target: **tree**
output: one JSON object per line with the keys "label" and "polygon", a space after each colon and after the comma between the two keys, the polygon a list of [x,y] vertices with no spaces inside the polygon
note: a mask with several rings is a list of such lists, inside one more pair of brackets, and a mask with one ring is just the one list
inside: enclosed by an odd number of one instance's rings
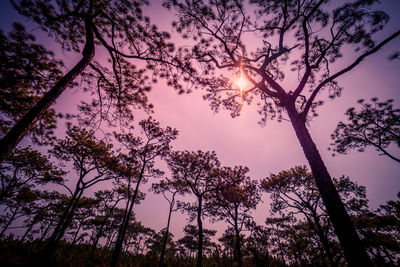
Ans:
{"label": "tree", "polygon": [[[199,250],[198,249],[198,244],[200,236],[199,233],[199,228],[194,225],[189,224],[185,226],[183,230],[185,234],[182,238],[178,240],[178,244],[183,245],[186,250],[186,255],[189,255],[190,259],[193,251]],[[206,250],[210,250],[214,245],[215,244],[211,241],[211,237],[215,236],[216,232],[215,230],[203,229],[202,240],[203,238],[203,247],[202,249]]]}
{"label": "tree", "polygon": [[[127,154],[120,154],[123,160],[124,168],[122,172],[123,177],[127,179],[128,183],[128,200],[125,209],[125,213],[120,226],[111,261],[111,266],[116,266],[130,218],[132,214],[134,204],[138,196],[140,184],[147,181],[151,177],[159,177],[163,175],[162,171],[156,168],[155,163],[156,159],[159,158],[164,159],[169,155],[171,147],[170,146],[170,142],[177,138],[178,132],[177,130],[170,127],[162,128],[159,123],[150,117],[147,119],[139,122],[144,138],[136,137],[132,133],[124,134],[116,134],[116,139],[127,149]],[[136,185],[132,195],[131,193],[131,181],[136,182]]]}
{"label": "tree", "polygon": [[38,220],[40,237],[39,238],[40,242],[44,241],[48,235],[51,229],[55,228],[59,220],[66,208],[70,199],[67,195],[56,192],[53,192],[43,197],[47,200],[48,206],[45,208],[42,207],[41,212],[43,213],[39,222]]}
{"label": "tree", "polygon": [[[164,258],[173,258],[176,250],[175,242],[173,240],[173,234],[169,232],[167,233],[166,229],[165,228],[154,234],[151,239],[148,245],[147,244],[148,250],[147,255],[154,257],[152,261],[156,262],[156,257],[159,257],[159,265],[162,266],[167,266],[169,265],[164,263]],[[166,249],[166,248],[168,244],[168,249]],[[163,257],[163,260],[161,260],[161,257]],[[161,254],[164,253],[164,255]]]}
{"label": "tree", "polygon": [[0,204],[7,199],[11,198],[23,187],[34,188],[51,183],[63,185],[65,172],[53,164],[50,160],[48,156],[43,156],[40,152],[33,150],[29,147],[21,149],[16,149],[0,166],[0,177],[1,181],[0,196]]}
{"label": "tree", "polygon": [[260,199],[257,182],[250,180],[250,178],[245,175],[249,171],[247,167],[238,166],[240,167],[229,168],[225,167],[221,172],[222,180],[222,184],[218,186],[221,190],[212,192],[207,199],[208,205],[210,205],[210,214],[217,220],[222,220],[228,223],[233,230],[235,243],[234,244],[234,258],[237,266],[242,267],[242,251],[241,253],[242,241],[241,232],[244,226],[251,221],[251,210],[255,209]]}
{"label": "tree", "polygon": [[122,188],[116,188],[118,189],[99,191],[95,192],[95,196],[99,203],[98,208],[98,212],[92,220],[91,223],[93,226],[93,233],[92,238],[93,242],[92,244],[92,248],[89,254],[89,261],[93,254],[98,244],[101,237],[104,236],[104,231],[112,216],[118,204],[123,198],[123,194],[125,190]]}
{"label": "tree", "polygon": [[[164,74],[162,75],[173,80],[169,67],[161,68],[156,67],[161,63],[168,61],[170,52],[174,50],[173,45],[165,41],[170,36],[165,32],[158,31],[156,26],[150,24],[149,18],[144,16],[141,7],[148,2],[129,0],[123,1],[87,0],[78,1],[72,0],[63,1],[31,0],[11,0],[13,5],[19,13],[29,18],[37,24],[39,28],[53,37],[61,46],[63,50],[76,53],[82,53],[82,57],[76,65],[59,79],[54,80],[51,88],[43,96],[8,132],[0,141],[0,161],[4,160],[26,134],[31,131],[34,124],[47,112],[50,107],[68,87],[73,86],[75,79],[85,71],[89,65],[97,78],[95,89],[104,90],[109,99],[117,99],[117,110],[121,112],[127,111],[124,105],[134,103],[138,100],[143,102],[143,98],[134,97],[142,95],[127,91],[124,87],[134,90],[145,92],[150,89],[139,82],[143,79],[138,79],[139,85],[135,81],[135,74],[131,79],[133,65],[124,59],[148,61],[149,68],[153,69],[153,75]],[[101,45],[108,53],[111,63],[111,71],[106,71],[107,67],[100,67],[97,63],[93,62],[96,50],[96,46]],[[99,90],[97,104],[102,105],[102,94]],[[109,77],[110,73],[114,77],[111,81]],[[175,65],[179,65],[175,59]],[[141,75],[144,71],[138,71]]]}
{"label": "tree", "polygon": [[[29,211],[26,215],[27,217],[24,222],[26,229],[25,233],[21,236],[20,241],[22,244],[28,237],[28,240],[32,240],[36,235],[37,239],[42,239],[38,235],[41,231],[45,237],[47,233],[47,229],[52,226],[53,223],[56,219],[61,213],[57,211],[58,210],[58,204],[60,204],[60,199],[64,196],[56,191],[50,191],[52,192],[46,191],[38,191],[39,197],[37,201],[30,202],[29,207]],[[34,228],[39,224],[39,228]]]}
{"label": "tree", "polygon": [[57,225],[47,243],[43,253],[44,261],[49,260],[56,248],[58,243],[61,239],[72,220],[81,198],[87,189],[101,182],[114,179],[117,179],[120,168],[120,164],[111,150],[112,145],[102,141],[98,141],[92,133],[74,126],[68,129],[66,138],[58,141],[50,152],[55,157],[65,162],[72,162],[73,167],[77,175],[75,187],[73,191],[69,191],[71,195],[69,198],[68,203],[58,221]]}
{"label": "tree", "polygon": [[207,195],[214,191],[219,190],[220,181],[222,180],[219,169],[220,163],[215,153],[216,152],[205,152],[199,151],[195,152],[183,151],[179,151],[172,153],[167,162],[172,175],[172,180],[176,183],[185,185],[196,198],[196,203],[185,203],[183,208],[188,211],[192,220],[197,219],[198,234],[197,259],[197,266],[202,267],[203,245],[203,226],[202,217],[205,216],[207,210],[204,206]]}
{"label": "tree", "polygon": [[[374,263],[378,265],[397,265],[400,261],[399,253],[400,251],[400,234],[399,230],[400,224],[400,200],[390,200],[385,205],[381,205],[375,212],[362,213],[355,217],[355,223],[359,232],[362,237],[367,250],[374,260]],[[397,197],[400,198],[400,192]]]}
{"label": "tree", "polygon": [[[85,225],[87,225],[91,218],[95,215],[95,211],[96,207],[99,203],[99,199],[88,197],[83,196],[79,200],[74,213],[74,217],[71,223],[69,234],[73,235],[69,246],[71,249],[76,243],[89,234],[85,230]],[[80,235],[82,229],[83,233]]]}
{"label": "tree", "polygon": [[348,123],[340,122],[331,136],[333,142],[331,145],[333,151],[343,154],[347,154],[348,151],[356,149],[362,153],[367,147],[371,146],[383,153],[380,155],[385,155],[394,160],[400,163],[400,157],[392,154],[387,148],[392,144],[394,144],[400,147],[400,109],[393,109],[393,100],[391,99],[384,102],[378,102],[378,98],[372,98],[372,103],[364,103],[364,100],[358,100],[362,110],[358,111],[353,107],[345,111],[348,118]]}
{"label": "tree", "polygon": [[[0,236],[4,236],[5,233],[10,227],[17,219],[27,215],[29,209],[30,203],[36,201],[40,196],[39,190],[32,190],[28,187],[25,186],[18,189],[17,193],[11,199],[7,199],[6,203],[6,207],[3,207],[5,213],[0,215],[0,221],[3,226],[1,231]],[[22,228],[21,226],[16,228]]]}
{"label": "tree", "polygon": [[188,192],[188,189],[183,184],[177,183],[170,179],[166,178],[158,183],[153,183],[151,190],[158,194],[162,194],[164,198],[168,201],[169,205],[168,217],[167,221],[167,225],[164,232],[164,236],[161,249],[161,253],[159,263],[159,267],[162,267],[166,249],[167,243],[169,236],[169,231],[170,223],[172,212],[177,211],[180,207],[179,203],[175,206],[177,204],[175,198],[178,194],[182,195]]}
{"label": "tree", "polygon": [[[231,111],[232,116],[238,116],[243,103],[249,103],[255,98],[259,99],[261,122],[265,124],[267,117],[284,119],[285,113],[291,123],[308,161],[330,218],[331,219],[349,265],[372,265],[366,252],[335,188],[330,175],[320,154],[306,126],[306,122],[317,115],[316,108],[322,104],[321,93],[327,90],[331,99],[340,95],[341,88],[335,80],[356,67],[366,58],[379,50],[389,42],[400,35],[400,29],[380,42],[374,42],[373,35],[383,28],[389,18],[384,12],[372,10],[375,1],[354,0],[343,4],[333,9],[328,6],[329,1],[323,0],[251,1],[251,7],[241,1],[189,1],[167,0],[163,4],[168,8],[176,8],[178,18],[173,25],[185,38],[191,38],[195,43],[183,56],[185,60],[198,63],[200,70],[193,82],[206,91],[204,98],[210,101],[211,108],[216,111],[222,107]],[[343,49],[350,46],[354,48],[355,59],[347,66],[334,72],[333,68],[343,55]],[[248,88],[231,83],[232,72],[245,77],[250,84]],[[297,84],[294,88],[284,88],[283,83],[294,77],[287,74],[287,64],[298,79]],[[254,9],[256,16],[249,15]]]}
{"label": "tree", "polygon": [[[0,133],[1,138],[6,134],[10,127],[18,121],[43,95],[47,91],[54,80],[59,79],[63,63],[55,59],[53,53],[35,42],[35,37],[27,33],[21,24],[14,23],[12,31],[6,37],[1,30],[0,32]],[[38,122],[32,130],[30,135],[33,141],[38,144],[48,144],[55,140],[53,129],[56,127],[56,114],[53,109],[49,109]]]}
{"label": "tree", "polygon": [[[287,171],[282,171],[278,174],[272,174],[267,178],[262,180],[261,185],[262,189],[271,194],[271,210],[273,214],[278,213],[280,216],[292,218],[302,215],[309,227],[318,237],[323,249],[322,254],[326,256],[329,265],[334,266],[338,264],[335,254],[333,242],[329,237],[330,236],[331,226],[327,217],[326,209],[324,205],[312,174],[308,170],[306,166],[297,166]],[[362,186],[359,186],[347,177],[342,176],[338,179],[332,179],[335,185],[344,202],[346,208],[354,214],[361,214],[367,211],[366,188]]]}
{"label": "tree", "polygon": [[[273,265],[274,266],[285,266],[284,260],[280,261],[277,257],[270,254],[269,249],[273,246],[270,241],[271,237],[271,234],[266,227],[258,225],[254,223],[249,224],[250,231],[250,235],[246,238],[245,243],[245,249],[250,257],[251,256],[252,260],[257,267]],[[282,255],[283,251],[279,250],[280,255],[277,256]]]}

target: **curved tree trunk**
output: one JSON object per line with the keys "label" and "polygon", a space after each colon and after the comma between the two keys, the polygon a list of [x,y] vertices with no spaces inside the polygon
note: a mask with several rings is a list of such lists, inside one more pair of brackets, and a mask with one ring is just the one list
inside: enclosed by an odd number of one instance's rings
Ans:
{"label": "curved tree trunk", "polygon": [[82,54],[83,56],[81,60],[66,74],[41,98],[37,104],[28,111],[10,130],[0,141],[0,163],[9,155],[22,139],[26,135],[28,134],[35,124],[47,111],[68,86],[70,86],[76,77],[82,73],[86,67],[90,64],[94,57],[95,53],[95,47],[92,26],[91,17],[88,15],[85,22],[86,38],[86,42]]}
{"label": "curved tree trunk", "polygon": [[362,244],[354,226],[334,185],[320,154],[307,129],[304,121],[300,119],[297,112],[294,107],[287,108],[288,114],[297,137],[301,145],[307,160],[310,164],[311,170],[324,203],[327,209],[327,212],[331,220],[347,261],[350,266],[373,266]]}

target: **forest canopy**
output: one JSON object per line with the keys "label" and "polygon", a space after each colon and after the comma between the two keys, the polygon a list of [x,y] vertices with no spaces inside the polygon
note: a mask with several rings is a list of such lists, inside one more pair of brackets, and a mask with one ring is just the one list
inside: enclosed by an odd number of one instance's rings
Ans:
{"label": "forest canopy", "polygon": [[334,1],[322,0],[247,1],[237,0],[216,1],[78,0],[12,0],[0,4],[4,19],[0,25],[0,179],[0,264],[7,266],[156,266],[298,266],[381,265],[396,266],[400,264],[400,199],[398,175],[399,167],[399,84],[397,52],[400,41],[400,18],[395,11],[399,4],[369,0]]}

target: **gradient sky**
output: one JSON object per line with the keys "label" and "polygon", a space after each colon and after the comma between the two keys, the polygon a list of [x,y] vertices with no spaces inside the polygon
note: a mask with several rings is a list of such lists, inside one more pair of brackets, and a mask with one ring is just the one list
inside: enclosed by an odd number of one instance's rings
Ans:
{"label": "gradient sky", "polygon": [[[202,100],[202,91],[196,91],[188,95],[177,95],[173,90],[161,82],[155,86],[149,98],[155,106],[154,118],[161,122],[163,126],[171,126],[179,129],[179,138],[172,144],[176,150],[215,150],[222,164],[227,166],[244,165],[250,168],[251,179],[261,179],[273,173],[288,169],[296,165],[308,165],[299,143],[289,122],[268,121],[266,127],[261,127],[256,123],[259,119],[255,105],[245,106],[240,117],[232,119],[228,112],[222,110],[216,114],[212,112],[207,103]],[[356,106],[357,99],[377,97],[381,100],[393,98],[396,107],[400,107],[400,61],[388,61],[388,57],[394,50],[400,50],[400,38],[397,39],[374,55],[368,58],[355,69],[338,80],[344,89],[340,98],[331,101],[327,100],[323,106],[319,108],[319,117],[310,122],[309,130],[332,176],[337,177],[345,175],[367,187],[367,194],[371,208],[376,208],[388,200],[395,199],[400,189],[400,165],[387,157],[379,156],[377,151],[371,148],[362,153],[354,151],[346,155],[339,155],[333,158],[327,148],[331,141],[330,136],[339,121],[345,119],[344,114],[348,107]],[[159,230],[166,226],[167,214],[167,202],[161,197],[149,193],[141,205],[135,208],[136,217],[146,226]],[[383,0],[381,7],[392,17],[385,30],[377,36],[377,41],[381,40],[400,27],[400,0]],[[152,22],[159,25],[161,29],[171,31],[170,23],[175,14],[160,7],[159,1],[151,1],[151,6],[145,11],[152,17]],[[0,28],[8,32],[13,21],[27,21],[15,12],[7,1],[0,1]],[[69,111],[74,108],[79,97],[79,90],[71,90],[63,94],[56,105],[58,111]],[[172,217],[171,228],[175,237],[180,237],[188,216],[177,213]],[[259,204],[254,214],[257,223],[262,224],[268,214],[269,206],[267,195],[263,194],[264,202]],[[71,55],[58,52],[58,56],[70,66],[76,62],[80,55]],[[206,227],[224,230],[225,226],[217,226],[206,223]],[[56,44],[46,41],[54,51],[59,51]],[[351,62],[351,54],[345,54],[344,61]],[[46,36],[36,31],[41,40],[47,40]],[[400,155],[398,148],[393,147],[394,154]],[[141,189],[146,189],[151,185],[151,181]],[[138,113],[137,120],[145,116]],[[99,52],[96,57],[102,57]],[[61,135],[63,127],[59,131]],[[33,24],[28,27],[34,28]]]}

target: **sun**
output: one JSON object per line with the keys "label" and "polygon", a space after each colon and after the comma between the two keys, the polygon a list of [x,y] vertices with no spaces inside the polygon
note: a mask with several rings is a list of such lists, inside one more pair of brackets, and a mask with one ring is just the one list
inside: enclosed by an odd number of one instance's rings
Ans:
{"label": "sun", "polygon": [[242,96],[243,91],[247,84],[247,81],[245,77],[244,76],[243,72],[241,71],[239,79],[238,77],[234,83],[239,90],[240,90],[241,96]]}

